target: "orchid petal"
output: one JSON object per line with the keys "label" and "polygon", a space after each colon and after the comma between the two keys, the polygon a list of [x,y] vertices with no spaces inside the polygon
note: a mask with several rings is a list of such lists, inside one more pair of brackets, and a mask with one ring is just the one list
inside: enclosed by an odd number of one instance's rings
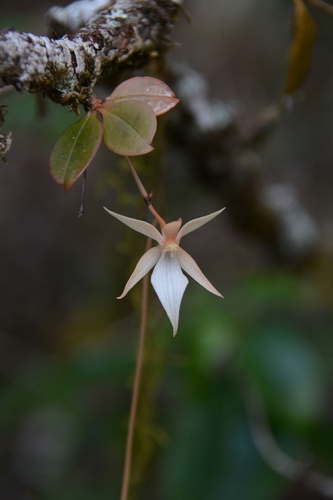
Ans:
{"label": "orchid petal", "polygon": [[166,241],[167,240],[171,239],[173,240],[175,239],[179,231],[180,227],[182,223],[182,219],[178,219],[177,221],[174,221],[167,224],[162,228],[162,233]]}
{"label": "orchid petal", "polygon": [[158,262],[155,267],[151,277],[151,282],[159,299],[171,322],[173,327],[173,335],[176,335],[178,327],[180,304],[189,279],[182,273],[180,264],[178,260],[178,255],[173,252],[163,252]]}
{"label": "orchid petal", "polygon": [[199,228],[220,214],[226,208],[224,208],[220,210],[202,217],[194,219],[186,223],[180,230],[177,236],[176,241],[178,244],[180,240],[180,239],[187,234]]}
{"label": "orchid petal", "polygon": [[188,253],[181,249],[177,254],[177,255],[181,268],[202,286],[210,292],[222,298],[223,297],[215,288],[204,275],[198,266],[195,261]]}
{"label": "orchid petal", "polygon": [[129,227],[142,234],[150,238],[151,238],[159,243],[159,245],[163,245],[164,240],[161,234],[153,225],[143,221],[121,215],[111,211],[104,207],[105,210],[111,215]]}
{"label": "orchid petal", "polygon": [[122,293],[117,299],[122,299],[135,284],[152,269],[161,256],[162,249],[159,245],[148,250],[139,260]]}

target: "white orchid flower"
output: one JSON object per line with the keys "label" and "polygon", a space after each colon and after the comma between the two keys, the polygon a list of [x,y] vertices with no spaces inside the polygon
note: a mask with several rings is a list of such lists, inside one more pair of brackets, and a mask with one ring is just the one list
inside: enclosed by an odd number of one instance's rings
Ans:
{"label": "white orchid flower", "polygon": [[212,293],[222,298],[222,296],[208,280],[204,275],[192,257],[179,246],[180,241],[182,237],[199,228],[220,214],[225,208],[208,215],[191,220],[181,227],[182,219],[165,224],[161,228],[161,234],[151,223],[127,217],[108,210],[104,207],[107,212],[120,221],[136,231],[156,241],[159,245],[150,249],[140,258],[122,293],[117,299],[123,298],[133,286],[155,266],[151,278],[151,282],[158,297],[170,320],[173,327],[173,335],[176,335],[178,327],[180,304],[188,282],[187,277],[182,273],[182,269],[202,286]]}

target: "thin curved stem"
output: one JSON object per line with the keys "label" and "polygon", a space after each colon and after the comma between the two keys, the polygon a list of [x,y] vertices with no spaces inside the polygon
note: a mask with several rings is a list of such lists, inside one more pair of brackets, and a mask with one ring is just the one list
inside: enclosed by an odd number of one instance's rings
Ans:
{"label": "thin curved stem", "polygon": [[153,206],[151,201],[151,197],[147,192],[142,183],[136,171],[135,170],[133,165],[129,159],[126,155],[125,158],[129,167],[131,173],[137,186],[139,191],[145,202],[147,206],[147,207],[154,216],[158,222],[160,224],[161,228],[165,226],[166,222],[164,220],[157,212]]}
{"label": "thin curved stem", "polygon": [[326,497],[333,499],[333,478],[325,474],[312,469],[313,465],[311,461],[299,461],[291,457],[283,451],[274,436],[269,423],[263,399],[260,393],[254,386],[250,387],[247,385],[244,391],[244,397],[250,428],[255,446],[263,459],[270,468],[295,483],[299,482]]}
{"label": "thin curved stem", "polygon": [[[127,500],[129,491],[131,471],[133,445],[134,431],[137,411],[140,388],[140,384],[143,362],[143,361],[147,316],[149,281],[149,275],[147,274],[143,277],[142,293],[141,314],[139,336],[139,340],[133,387],[130,411],[126,445],[124,465],[121,494],[121,500]],[[146,247],[146,252],[150,248],[152,243],[151,239],[148,239]]]}

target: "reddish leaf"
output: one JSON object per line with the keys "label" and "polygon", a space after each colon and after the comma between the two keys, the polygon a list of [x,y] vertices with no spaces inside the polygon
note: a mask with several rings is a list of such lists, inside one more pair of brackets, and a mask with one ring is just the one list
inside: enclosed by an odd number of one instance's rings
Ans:
{"label": "reddish leaf", "polygon": [[91,162],[97,152],[102,139],[103,128],[101,122],[97,119],[96,112],[89,112],[85,117],[79,120],[66,129],[61,135],[56,142],[51,153],[50,160],[50,171],[56,182],[63,186],[67,192]]}
{"label": "reddish leaf", "polygon": [[104,133],[103,138],[106,145],[110,150],[120,155],[129,156],[134,156],[146,154],[153,149],[150,144],[156,132],[157,122],[155,115],[151,107],[141,101],[131,100],[125,100],[111,106],[102,106],[98,108],[103,117],[103,121]]}
{"label": "reddish leaf", "polygon": [[172,109],[179,101],[175,96],[171,89],[163,82],[161,80],[151,77],[135,77],[125,81],[118,86],[116,88],[108,98],[104,100],[105,105],[113,104],[131,99],[143,101],[152,108],[156,116],[158,116]]}

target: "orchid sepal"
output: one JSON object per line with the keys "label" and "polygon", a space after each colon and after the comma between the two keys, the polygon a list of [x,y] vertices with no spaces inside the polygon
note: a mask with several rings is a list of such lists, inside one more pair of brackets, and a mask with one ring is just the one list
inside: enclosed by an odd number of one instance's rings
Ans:
{"label": "orchid sepal", "polygon": [[114,212],[104,207],[105,210],[111,215],[129,227],[142,234],[156,241],[161,245],[163,244],[163,238],[160,232],[151,224],[147,222],[125,216]]}
{"label": "orchid sepal", "polygon": [[202,272],[199,267],[194,260],[185,250],[181,249],[178,254],[178,259],[180,263],[181,268],[188,274],[203,287],[210,292],[222,298],[225,298],[218,291],[209,281]]}
{"label": "orchid sepal", "polygon": [[124,289],[121,295],[116,298],[121,300],[135,285],[142,278],[156,265],[161,255],[162,251],[159,245],[150,249],[141,257],[136,266],[134,270],[126,284]]}
{"label": "orchid sepal", "polygon": [[225,210],[225,207],[215,212],[199,218],[193,219],[185,224],[185,225],[181,227],[177,235],[177,241],[179,242],[182,237],[199,228],[207,223],[213,219]]}

